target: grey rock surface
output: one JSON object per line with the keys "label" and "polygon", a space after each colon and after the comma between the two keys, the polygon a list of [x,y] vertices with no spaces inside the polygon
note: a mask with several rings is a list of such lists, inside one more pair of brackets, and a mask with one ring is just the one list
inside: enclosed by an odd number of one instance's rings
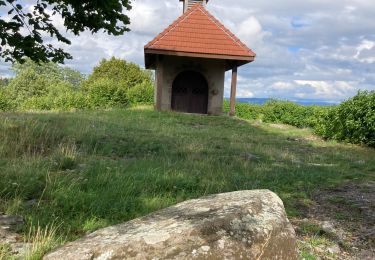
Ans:
{"label": "grey rock surface", "polygon": [[0,228],[6,230],[13,231],[20,227],[20,226],[24,224],[24,222],[23,218],[19,216],[3,215],[0,214]]}
{"label": "grey rock surface", "polygon": [[282,201],[277,195],[267,190],[255,190],[253,191],[241,191],[215,195],[193,200],[187,201],[140,218],[115,226],[102,229],[74,242],[69,243],[45,256],[45,260],[62,259],[88,259],[106,260],[112,259],[227,259],[298,259],[295,233],[286,216]]}
{"label": "grey rock surface", "polygon": [[[24,241],[23,237],[15,232],[21,228],[24,223],[23,217],[18,216],[4,215],[0,214],[0,245],[6,246],[10,246],[10,251],[14,259],[21,259],[20,255],[26,250],[27,245]],[[0,259],[2,259],[1,254],[0,255]]]}

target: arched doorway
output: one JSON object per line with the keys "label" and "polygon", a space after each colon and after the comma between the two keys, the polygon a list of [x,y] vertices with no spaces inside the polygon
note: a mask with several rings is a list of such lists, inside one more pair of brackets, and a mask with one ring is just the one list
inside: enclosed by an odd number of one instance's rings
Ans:
{"label": "arched doorway", "polygon": [[179,74],[175,79],[172,86],[172,110],[182,112],[203,114],[207,114],[208,98],[208,84],[204,76],[198,72],[194,71],[184,71]]}

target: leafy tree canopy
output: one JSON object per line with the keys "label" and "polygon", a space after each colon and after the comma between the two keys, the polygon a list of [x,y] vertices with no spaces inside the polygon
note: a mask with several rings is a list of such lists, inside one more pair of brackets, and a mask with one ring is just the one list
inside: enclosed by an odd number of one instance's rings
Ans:
{"label": "leafy tree canopy", "polygon": [[45,95],[53,89],[57,85],[61,87],[61,83],[65,83],[70,85],[72,89],[79,87],[84,78],[79,72],[69,68],[60,66],[52,62],[38,64],[27,58],[23,64],[17,63],[13,65],[13,69],[16,75],[10,82],[7,88],[8,93],[15,101],[20,102],[33,96],[40,96]]}
{"label": "leafy tree canopy", "polygon": [[[71,55],[60,48],[54,46],[50,43],[46,43],[44,37],[48,35],[55,38],[60,42],[67,44],[71,43],[61,32],[52,21],[55,17],[62,17],[66,31],[72,32],[75,36],[86,30],[96,33],[101,30],[111,35],[120,35],[129,30],[128,26],[130,22],[129,18],[123,11],[131,9],[130,0],[107,0],[103,1],[81,0],[35,0],[31,1],[11,0],[0,0],[0,8],[7,11],[4,16],[0,11],[0,56],[7,61],[12,61],[25,62],[25,56],[36,62],[42,61],[45,62],[49,60],[62,63],[66,59],[72,59]],[[33,2],[31,6],[24,6],[23,3],[28,3]]]}
{"label": "leafy tree canopy", "polygon": [[116,83],[120,87],[129,89],[134,87],[138,84],[144,83],[145,82],[152,85],[152,76],[151,71],[143,70],[136,64],[112,57],[110,60],[103,59],[99,65],[94,68],[93,73],[89,77],[85,85],[90,85],[97,80],[106,79],[110,80]]}
{"label": "leafy tree canopy", "polygon": [[9,82],[9,79],[8,78],[4,78],[0,77],[0,88],[3,87],[7,86]]}

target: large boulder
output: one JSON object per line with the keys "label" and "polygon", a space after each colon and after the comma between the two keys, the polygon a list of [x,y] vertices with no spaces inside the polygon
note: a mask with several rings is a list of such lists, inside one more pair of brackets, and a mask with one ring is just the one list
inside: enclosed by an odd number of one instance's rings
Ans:
{"label": "large boulder", "polygon": [[99,230],[79,240],[68,244],[45,256],[45,260],[60,259],[69,260],[102,259],[201,259],[298,259],[295,233],[286,216],[282,201],[277,195],[267,190],[255,190],[253,191],[241,191],[209,196],[199,199],[187,201],[140,218],[118,225]]}

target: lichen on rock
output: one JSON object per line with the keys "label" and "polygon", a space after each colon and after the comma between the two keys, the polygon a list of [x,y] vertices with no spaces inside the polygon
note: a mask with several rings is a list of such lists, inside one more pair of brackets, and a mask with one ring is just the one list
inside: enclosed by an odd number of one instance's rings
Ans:
{"label": "lichen on rock", "polygon": [[277,195],[267,190],[254,190],[252,191],[242,191],[213,195],[198,199],[187,201],[129,222],[97,231],[81,239],[66,245],[45,256],[46,260],[65,259],[143,259],[259,259],[298,259],[295,234],[293,229],[286,216],[283,204]]}

